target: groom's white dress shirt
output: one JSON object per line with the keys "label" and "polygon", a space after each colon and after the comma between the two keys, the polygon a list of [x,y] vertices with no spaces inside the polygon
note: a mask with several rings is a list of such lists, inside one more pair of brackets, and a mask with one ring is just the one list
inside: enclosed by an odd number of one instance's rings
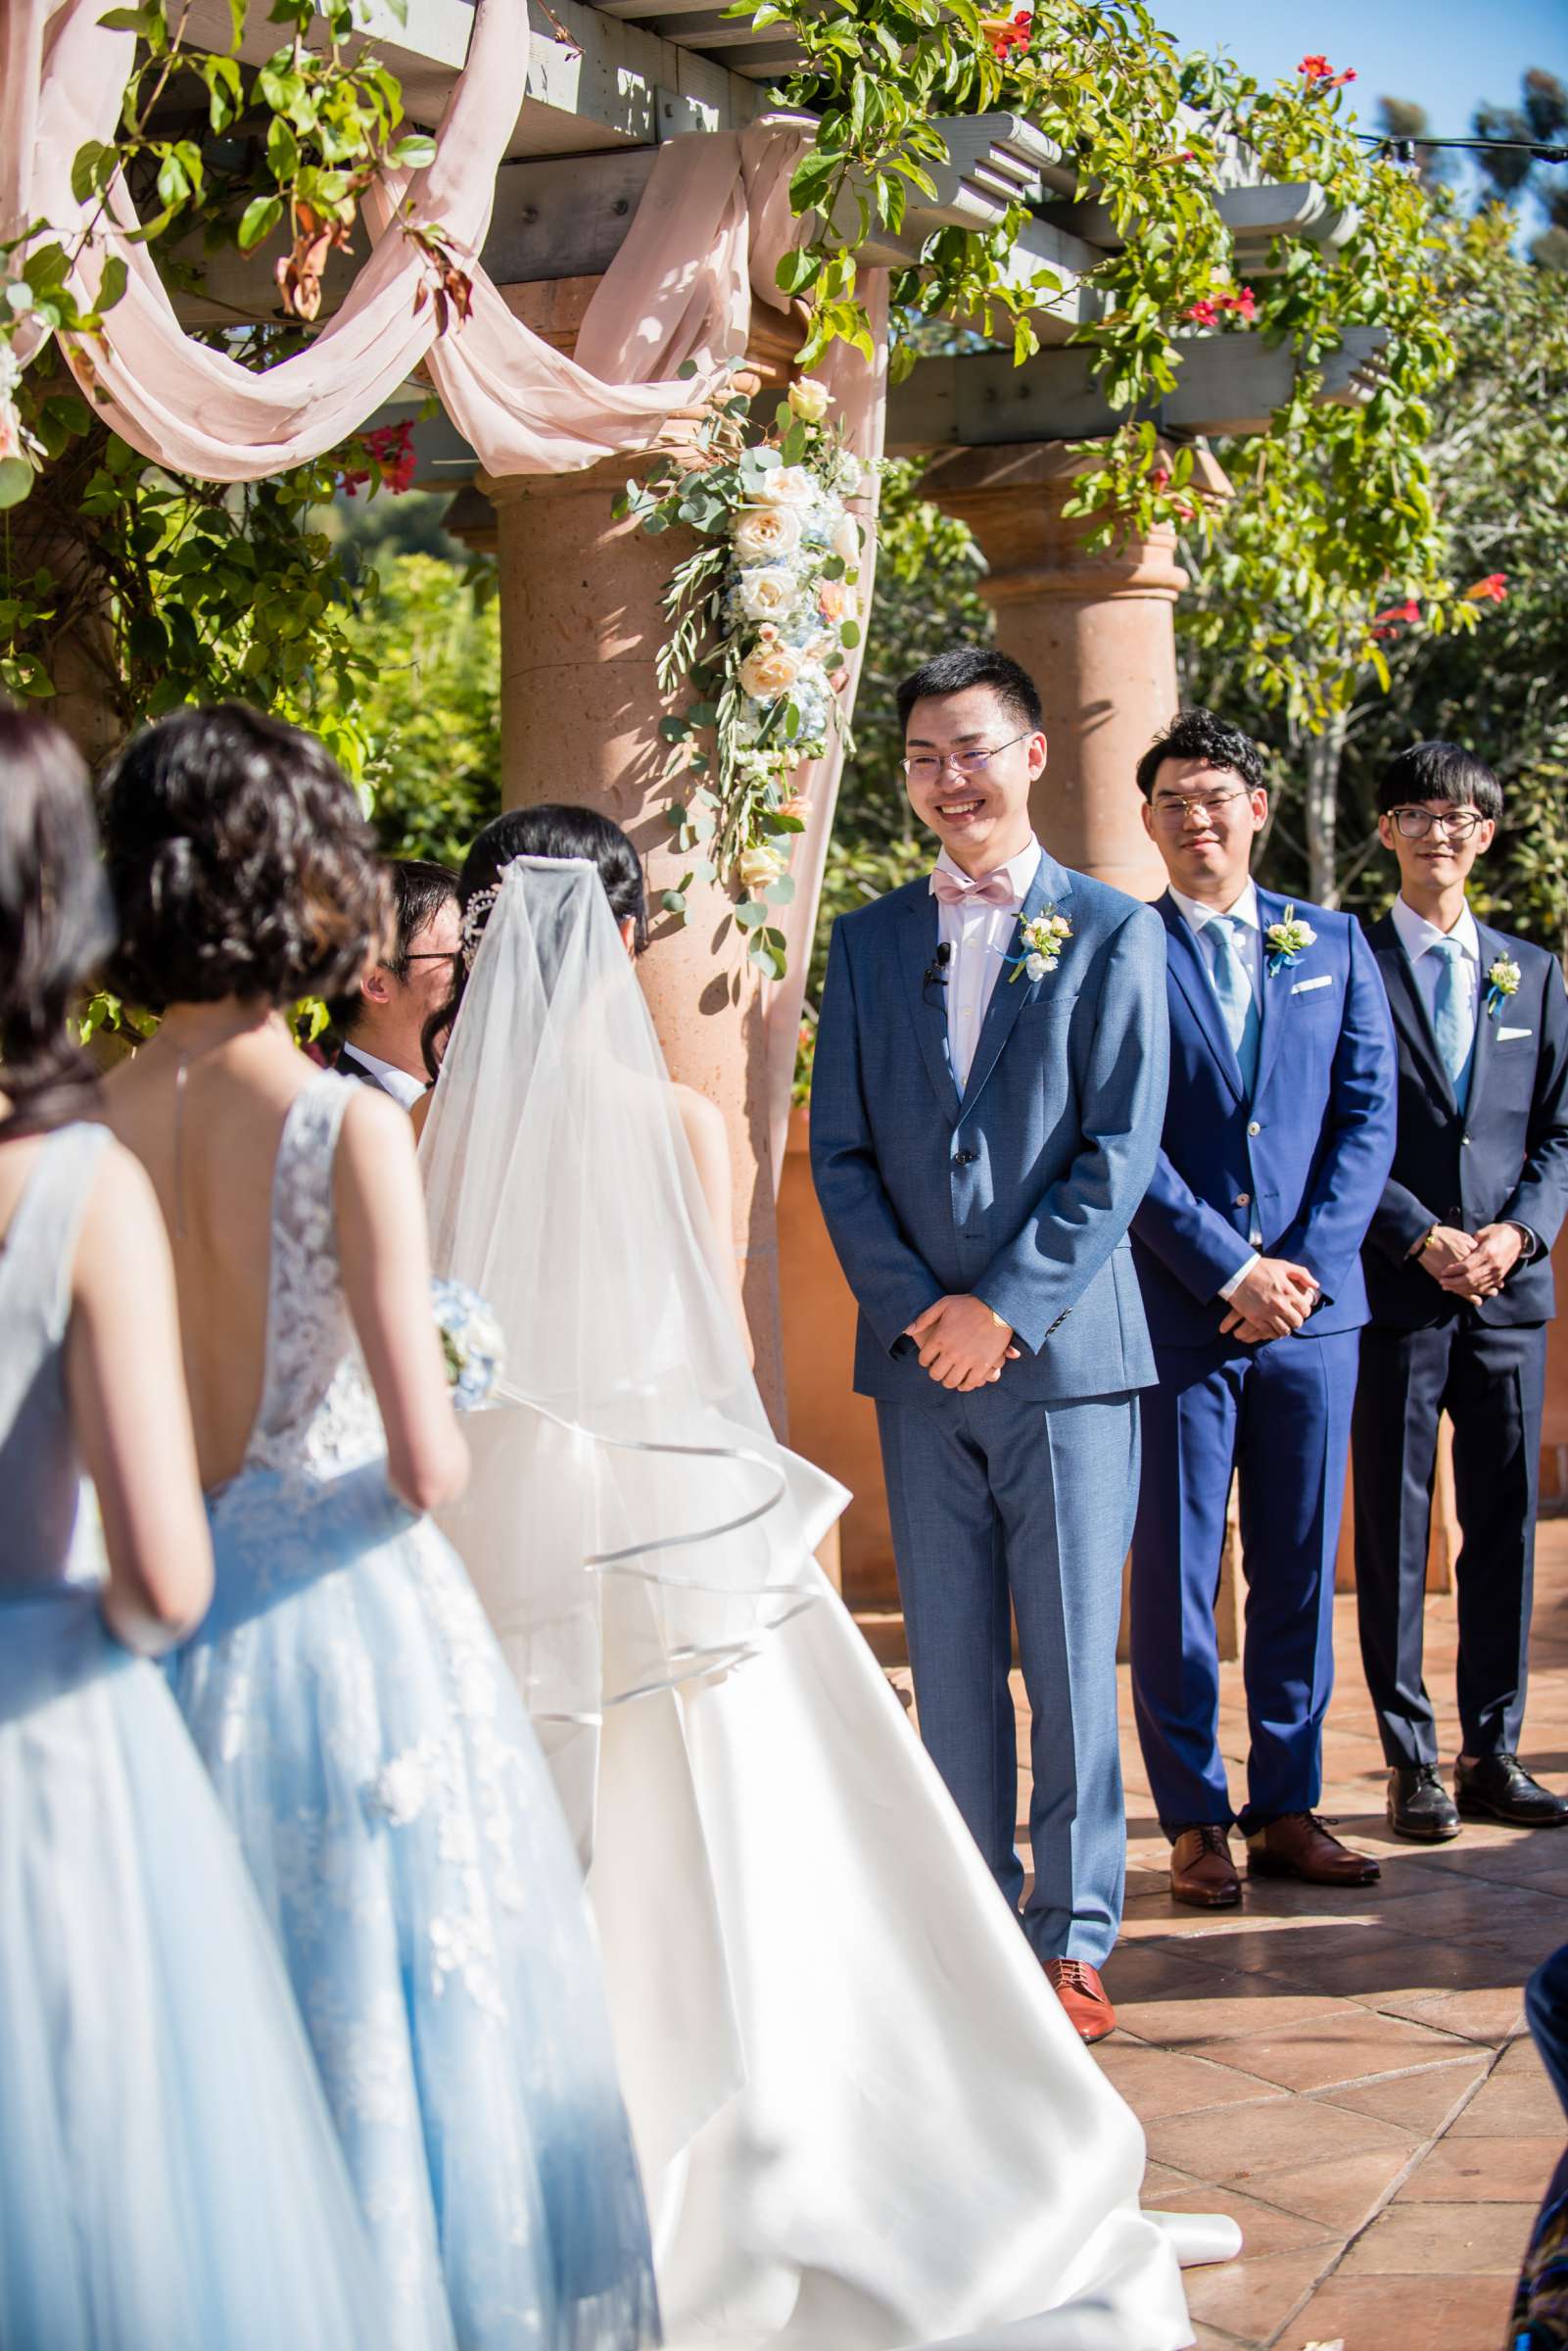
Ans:
{"label": "groom's white dress shirt", "polygon": [[[950,1063],[961,1094],[966,1086],[987,1007],[1013,942],[1019,913],[1034,881],[1042,855],[1040,844],[1032,836],[1026,846],[998,871],[1008,878],[1013,893],[1011,905],[937,903],[938,942],[951,950],[947,967],[946,1001]],[[943,848],[936,867],[965,885],[971,880]]]}
{"label": "groom's white dress shirt", "polygon": [[[1202,936],[1207,926],[1221,916],[1244,927],[1235,941],[1238,958],[1261,1012],[1262,955],[1261,926],[1255,883],[1250,878],[1236,900],[1228,907],[1218,908],[1203,904],[1170,886],[1170,897],[1195,936],[1206,969],[1212,970],[1212,955]],[[1253,1228],[1248,1237],[1253,1253],[1219,1290],[1217,1295],[1227,1302],[1259,1260],[1261,1232]]]}
{"label": "groom's white dress shirt", "polygon": [[356,1044],[350,1042],[344,1045],[343,1051],[371,1074],[403,1108],[411,1111],[427,1090],[426,1083],[401,1068],[382,1059]]}

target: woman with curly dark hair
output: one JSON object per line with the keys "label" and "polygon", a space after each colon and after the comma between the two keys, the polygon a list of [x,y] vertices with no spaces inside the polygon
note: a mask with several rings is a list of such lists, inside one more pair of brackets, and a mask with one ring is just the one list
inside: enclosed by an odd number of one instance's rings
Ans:
{"label": "woman with curly dark hair", "polygon": [[214,1607],[175,1665],[175,1691],[277,1928],[394,2307],[387,2341],[404,2351],[510,2351],[524,2333],[546,2351],[628,2351],[658,2338],[646,2226],[574,1856],[522,1703],[457,1560],[423,1513],[456,1497],[468,1473],[432,1317],[427,1243],[409,1122],[389,1098],[309,1064],[294,1047],[281,1008],[305,992],[341,993],[383,943],[381,866],[354,791],[316,742],[247,708],[231,705],[173,716],[135,739],[112,769],[103,792],[108,866],[122,928],[114,984],[164,1014],[158,1034],[109,1085],[113,1124],[151,1173],[171,1234],[199,1457],[217,1560]]}
{"label": "woman with curly dark hair", "polygon": [[[166,1240],[147,1176],[100,1125],[96,1079],[70,1036],[69,1014],[113,938],[84,769],[68,738],[48,720],[0,707],[0,2342],[19,2345],[140,2345],[373,2351],[385,2338],[379,2297],[348,2177],[289,1990],[238,1851],[152,1655],[192,1631],[213,1592],[212,1551],[197,1479]],[[107,1572],[94,1584],[76,1537],[83,1471],[97,1488]]]}

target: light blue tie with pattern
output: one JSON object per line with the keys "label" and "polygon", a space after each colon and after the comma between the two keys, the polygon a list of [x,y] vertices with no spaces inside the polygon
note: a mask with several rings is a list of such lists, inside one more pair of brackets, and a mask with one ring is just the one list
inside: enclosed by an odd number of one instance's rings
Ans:
{"label": "light blue tie with pattern", "polygon": [[1427,951],[1439,958],[1440,966],[1433,1010],[1433,1024],[1436,1040],[1461,1114],[1466,1110],[1473,1073],[1474,1045],[1473,1005],[1467,1000],[1469,988],[1462,948],[1458,940],[1450,936],[1433,942]]}
{"label": "light blue tie with pattern", "polygon": [[1238,917],[1221,915],[1205,926],[1205,936],[1212,941],[1212,978],[1241,1073],[1245,1094],[1250,1100],[1256,1080],[1261,1019],[1254,990],[1237,947],[1236,932],[1243,927]]}

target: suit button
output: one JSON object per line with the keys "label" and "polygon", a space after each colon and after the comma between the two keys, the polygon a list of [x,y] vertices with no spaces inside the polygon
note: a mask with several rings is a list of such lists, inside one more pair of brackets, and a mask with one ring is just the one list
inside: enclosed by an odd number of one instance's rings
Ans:
{"label": "suit button", "polygon": [[1254,1121],[1249,1123],[1247,1130],[1249,1136],[1257,1136],[1262,1129],[1259,1122]]}
{"label": "suit button", "polygon": [[1472,1144],[1472,1137],[1467,1133],[1462,1136],[1461,1140],[1463,1146],[1468,1147]]}
{"label": "suit button", "polygon": [[1234,1206],[1247,1207],[1251,1202],[1251,1194],[1243,1190],[1235,1196]]}
{"label": "suit button", "polygon": [[972,1148],[964,1147],[954,1154],[954,1165],[962,1167],[968,1166],[975,1162],[979,1155],[977,1151]]}

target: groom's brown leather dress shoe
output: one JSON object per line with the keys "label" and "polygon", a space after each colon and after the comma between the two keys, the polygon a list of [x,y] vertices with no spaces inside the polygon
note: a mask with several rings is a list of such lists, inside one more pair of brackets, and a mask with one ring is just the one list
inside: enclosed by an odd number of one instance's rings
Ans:
{"label": "groom's brown leather dress shoe", "polygon": [[1045,1972],[1074,2029],[1086,2044],[1096,2042],[1116,2030],[1116,2015],[1096,1969],[1086,1962],[1057,1957],[1044,1961]]}
{"label": "groom's brown leather dress shoe", "polygon": [[1174,1900],[1203,1909],[1235,1906],[1241,1899],[1240,1882],[1230,1854],[1227,1828],[1218,1824],[1198,1824],[1181,1829],[1173,1839],[1170,1865],[1170,1893]]}
{"label": "groom's brown leather dress shoe", "polygon": [[1376,1859],[1353,1851],[1332,1836],[1317,1816],[1307,1811],[1286,1815],[1248,1835],[1249,1875],[1291,1876],[1310,1884],[1349,1887],[1368,1885],[1380,1879],[1380,1867]]}

